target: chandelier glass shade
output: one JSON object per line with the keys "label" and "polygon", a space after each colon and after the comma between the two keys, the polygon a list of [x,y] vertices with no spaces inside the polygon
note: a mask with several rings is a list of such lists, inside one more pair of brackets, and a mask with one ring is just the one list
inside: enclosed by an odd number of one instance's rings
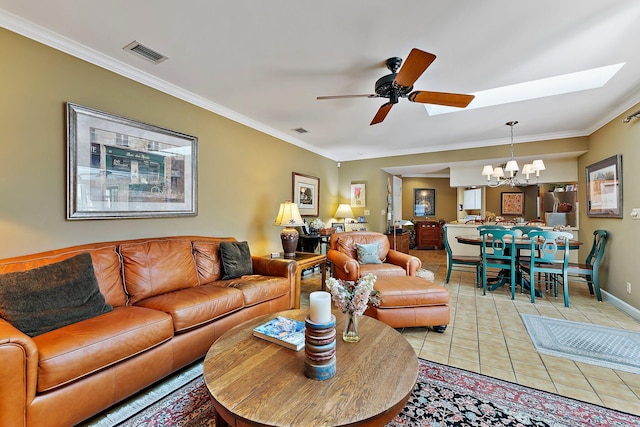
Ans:
{"label": "chandelier glass shade", "polygon": [[[514,156],[513,128],[519,121],[510,121],[505,124],[510,126],[511,138],[510,142],[511,154],[511,159],[502,165],[494,167],[491,165],[485,165],[482,170],[482,175],[487,176],[487,185],[490,187],[511,186],[512,187],[524,185],[529,185],[530,174],[535,174],[536,178],[539,179],[540,171],[546,169],[542,159],[535,160],[531,163],[525,164],[521,170]],[[517,176],[519,171],[521,177]]]}

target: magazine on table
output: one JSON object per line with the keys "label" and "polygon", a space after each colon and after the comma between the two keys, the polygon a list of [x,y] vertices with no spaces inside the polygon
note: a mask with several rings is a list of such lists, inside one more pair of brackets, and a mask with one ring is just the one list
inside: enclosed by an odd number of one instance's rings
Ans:
{"label": "magazine on table", "polygon": [[253,335],[271,342],[279,344],[287,348],[298,351],[305,347],[305,326],[304,322],[288,318],[282,316],[278,316],[273,319],[254,328]]}

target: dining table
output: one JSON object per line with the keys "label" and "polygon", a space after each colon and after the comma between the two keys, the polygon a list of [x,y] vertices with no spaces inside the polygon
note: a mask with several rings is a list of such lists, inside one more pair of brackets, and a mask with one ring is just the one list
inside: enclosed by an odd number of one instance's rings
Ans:
{"label": "dining table", "polygon": [[[510,271],[510,269],[503,269],[498,273],[497,277],[493,279],[493,283],[488,289],[492,291],[510,282],[511,274],[516,274],[516,283],[520,282],[520,272],[518,268],[519,263],[516,259],[516,271]],[[461,244],[480,246],[483,244],[483,239],[481,235],[460,235],[455,237],[457,241]],[[531,238],[522,236],[524,237],[516,237],[515,242],[515,246],[518,256],[521,250],[526,250],[531,248]],[[577,240],[570,239],[569,244],[569,250],[576,250],[580,248],[583,243]],[[490,235],[486,238],[486,245],[489,246],[492,244],[492,239]],[[524,287],[528,289],[530,285],[528,281],[524,280]],[[541,296],[540,292],[536,289],[536,296]],[[564,241],[558,241],[558,244],[564,245]],[[505,236],[507,241],[508,236]]]}

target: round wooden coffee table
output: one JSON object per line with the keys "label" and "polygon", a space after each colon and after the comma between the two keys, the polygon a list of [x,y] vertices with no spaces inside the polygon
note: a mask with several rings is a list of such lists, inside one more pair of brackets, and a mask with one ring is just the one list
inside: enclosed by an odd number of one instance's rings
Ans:
{"label": "round wooden coffee table", "polygon": [[203,372],[206,384],[213,397],[216,411],[216,426],[230,425],[267,426],[383,426],[396,416],[406,404],[416,382],[418,373],[418,361],[414,349],[398,331],[366,315],[360,319],[361,340],[357,343],[344,343],[341,338],[344,314],[336,311],[337,325],[336,355],[337,359],[336,376],[320,382],[304,376],[304,350],[297,352],[253,336],[252,328],[278,315],[303,320],[309,310],[293,310],[262,316],[239,325],[227,332],[212,345],[205,358]]}

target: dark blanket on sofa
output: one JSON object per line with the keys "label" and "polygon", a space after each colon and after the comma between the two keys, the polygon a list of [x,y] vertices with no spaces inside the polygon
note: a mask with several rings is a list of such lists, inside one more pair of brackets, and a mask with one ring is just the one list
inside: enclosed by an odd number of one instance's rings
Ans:
{"label": "dark blanket on sofa", "polygon": [[91,255],[86,252],[59,262],[19,272],[0,274],[0,317],[4,319],[23,332],[32,337],[112,310],[111,306],[106,304],[104,296],[100,292],[94,271]]}

